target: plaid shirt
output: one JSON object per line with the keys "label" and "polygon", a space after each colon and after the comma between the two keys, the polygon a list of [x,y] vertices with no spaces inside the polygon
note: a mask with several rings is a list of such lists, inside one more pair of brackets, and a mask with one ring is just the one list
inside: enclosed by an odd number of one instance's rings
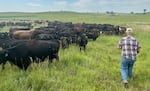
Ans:
{"label": "plaid shirt", "polygon": [[139,43],[135,38],[131,36],[126,36],[128,37],[124,37],[119,41],[118,46],[118,48],[122,49],[122,56],[126,58],[133,59],[131,60],[136,60],[136,57],[138,49],[141,48],[140,44]]}

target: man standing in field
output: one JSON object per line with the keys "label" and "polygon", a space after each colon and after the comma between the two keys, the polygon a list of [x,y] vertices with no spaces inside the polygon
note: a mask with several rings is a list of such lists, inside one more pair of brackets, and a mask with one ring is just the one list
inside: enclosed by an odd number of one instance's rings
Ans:
{"label": "man standing in field", "polygon": [[119,42],[118,44],[118,48],[122,49],[122,53],[121,66],[121,74],[124,85],[126,88],[128,85],[128,79],[132,77],[132,72],[133,66],[136,60],[136,56],[138,52],[139,53],[141,47],[140,46],[139,42],[132,36],[133,32],[132,28],[127,28],[126,30],[126,34],[127,36],[122,38]]}

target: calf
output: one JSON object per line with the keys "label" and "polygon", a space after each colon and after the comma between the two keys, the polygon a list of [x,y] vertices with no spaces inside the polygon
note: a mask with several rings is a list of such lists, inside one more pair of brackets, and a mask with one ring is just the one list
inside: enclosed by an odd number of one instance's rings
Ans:
{"label": "calf", "polygon": [[84,52],[85,51],[87,43],[88,43],[88,39],[86,35],[84,34],[80,34],[77,38],[77,44],[79,44],[80,50],[81,51],[83,47]]}

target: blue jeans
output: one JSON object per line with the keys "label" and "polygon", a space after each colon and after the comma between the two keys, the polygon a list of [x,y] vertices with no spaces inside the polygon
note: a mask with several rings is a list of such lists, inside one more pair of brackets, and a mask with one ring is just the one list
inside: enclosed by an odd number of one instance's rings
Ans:
{"label": "blue jeans", "polygon": [[129,80],[127,79],[132,77],[132,72],[133,66],[135,62],[135,60],[129,59],[122,57],[121,64],[121,72],[122,80]]}

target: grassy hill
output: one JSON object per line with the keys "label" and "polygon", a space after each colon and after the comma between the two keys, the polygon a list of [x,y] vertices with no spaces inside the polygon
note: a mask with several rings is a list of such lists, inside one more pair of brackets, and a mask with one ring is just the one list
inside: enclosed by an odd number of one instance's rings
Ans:
{"label": "grassy hill", "polygon": [[50,21],[57,20],[65,22],[83,23],[81,22],[104,24],[104,23],[121,25],[134,28],[134,35],[139,41],[142,47],[140,54],[138,54],[137,60],[134,67],[133,78],[129,83],[129,89],[124,89],[121,82],[120,67],[121,50],[117,49],[117,44],[121,37],[122,36],[108,36],[102,35],[95,41],[89,41],[86,52],[80,52],[79,47],[75,45],[71,45],[69,48],[64,50],[60,49],[59,54],[60,58],[59,62],[55,60],[52,64],[48,67],[47,61],[39,64],[31,64],[26,72],[21,70],[15,66],[12,66],[7,62],[5,71],[0,69],[0,91],[126,91],[124,90],[131,91],[150,91],[150,69],[149,67],[150,63],[150,59],[148,55],[150,54],[150,46],[149,48],[150,40],[149,42],[150,36],[150,15],[138,15],[122,14],[114,16],[104,15],[106,14],[90,13],[85,13],[63,12],[47,12],[43,13],[0,13],[0,21],[10,20],[17,19],[29,19],[36,20],[34,19],[43,20],[52,20]]}
{"label": "grassy hill", "polygon": [[149,18],[150,14],[121,14],[115,15],[111,16],[113,15],[109,15],[102,13],[85,13],[69,12],[51,12],[35,13],[27,13],[11,12],[6,12],[4,13],[0,13],[0,19],[7,19],[5,20],[10,19],[10,20],[13,19],[23,19],[36,20],[34,19],[39,20],[49,20],[53,21],[56,20],[66,22],[83,23],[83,22],[90,23],[98,23],[102,24],[106,23],[111,24],[117,24],[121,25],[133,23],[144,23],[149,24],[150,20]]}

